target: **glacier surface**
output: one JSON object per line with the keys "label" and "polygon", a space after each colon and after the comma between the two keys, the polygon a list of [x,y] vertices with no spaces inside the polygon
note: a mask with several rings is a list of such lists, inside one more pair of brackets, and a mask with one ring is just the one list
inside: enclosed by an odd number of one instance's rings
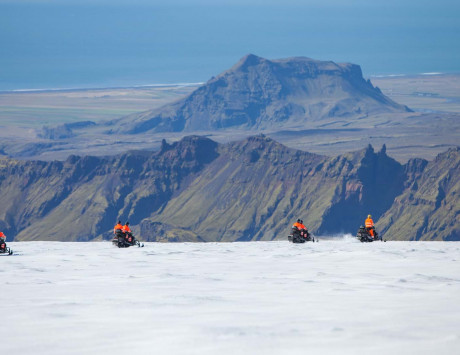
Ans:
{"label": "glacier surface", "polygon": [[204,244],[185,243],[177,244],[146,243],[145,248],[117,249],[107,242],[83,243],[35,242],[9,243],[17,255],[0,257],[0,273],[2,280],[0,299],[2,310],[0,329],[3,338],[0,353],[6,354],[285,354],[453,354],[460,348],[460,244],[440,242],[395,242],[362,244],[350,238],[338,238],[300,245],[283,242],[210,243]]}

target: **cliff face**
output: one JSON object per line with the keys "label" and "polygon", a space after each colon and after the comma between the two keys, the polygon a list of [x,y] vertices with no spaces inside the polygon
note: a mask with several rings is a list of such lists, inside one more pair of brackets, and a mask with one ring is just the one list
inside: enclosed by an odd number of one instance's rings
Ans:
{"label": "cliff face", "polygon": [[[365,150],[348,155],[343,158],[350,165],[349,173],[341,176],[341,183],[334,192],[332,203],[323,216],[323,222],[318,231],[322,233],[333,233],[338,231],[347,232],[354,231],[356,227],[364,223],[364,219],[370,212],[376,221],[386,212],[393,202],[394,198],[403,191],[406,178],[403,166],[399,163],[386,155],[385,145],[380,152],[375,153],[372,147],[368,146]],[[335,164],[331,164],[330,170],[334,170]]]}
{"label": "cliff face", "polygon": [[211,131],[229,128],[259,129],[296,127],[310,121],[319,121],[336,117],[364,117],[375,114],[408,111],[407,107],[397,104],[384,95],[368,81],[364,80],[359,66],[352,64],[338,64],[328,61],[319,61],[303,57],[275,60],[269,60],[253,55],[246,55],[235,66],[210,80],[187,97],[174,103],[155,110],[129,116],[121,121],[122,131],[130,133],[177,131],[193,132],[198,131]]}
{"label": "cliff face", "polygon": [[[371,147],[359,152],[335,158],[329,158],[290,149],[266,137],[258,136],[223,147],[219,157],[203,170],[184,192],[172,198],[164,209],[154,214],[148,220],[176,226],[183,229],[192,230],[206,241],[221,240],[225,241],[268,240],[285,237],[291,223],[301,217],[309,229],[317,233],[355,232],[369,212],[373,212],[376,219],[388,209],[396,196],[404,189],[404,171],[401,165],[386,155],[384,150],[376,154]],[[149,226],[146,219],[145,226]]]}
{"label": "cliff face", "polygon": [[159,153],[135,151],[116,157],[104,158],[70,156],[65,162],[26,162],[4,159],[0,161],[0,227],[9,237],[16,236],[16,240],[91,240],[98,237],[109,238],[116,219],[129,220],[145,241],[236,241],[285,239],[293,220],[301,217],[309,229],[315,234],[355,233],[368,213],[372,214],[379,230],[389,239],[430,239],[459,240],[460,216],[459,194],[460,149],[451,149],[430,162],[415,158],[403,166],[386,155],[385,146],[378,153],[370,146],[363,150],[331,158],[290,149],[265,136],[258,136],[221,146],[205,137],[190,136],[170,145],[164,142]]}
{"label": "cliff face", "polygon": [[455,148],[439,155],[433,161],[427,162],[421,159],[409,161],[406,166],[407,187],[403,193],[395,199],[392,205],[386,212],[377,225],[390,239],[409,240],[460,240],[460,148]]}
{"label": "cliff face", "polygon": [[185,185],[188,176],[195,174],[216,157],[217,144],[209,139],[197,137],[188,137],[172,145],[164,143],[160,152],[131,152],[115,158],[103,158],[70,156],[66,162],[20,162],[12,160],[2,160],[0,167],[0,198],[2,202],[0,206],[0,227],[11,236],[16,235],[16,240],[74,240],[83,241],[106,235],[118,217],[124,220],[131,219],[131,224],[136,224],[166,203],[175,191]]}

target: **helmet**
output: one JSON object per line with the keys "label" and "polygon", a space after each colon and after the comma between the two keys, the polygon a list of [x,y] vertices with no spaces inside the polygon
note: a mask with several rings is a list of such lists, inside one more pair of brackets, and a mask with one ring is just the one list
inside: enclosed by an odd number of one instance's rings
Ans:
{"label": "helmet", "polygon": [[301,223],[301,220],[299,219],[298,218],[297,223]]}
{"label": "helmet", "polygon": [[303,224],[303,220],[300,220],[300,223]]}
{"label": "helmet", "polygon": [[121,221],[119,219],[117,223],[120,224],[121,224]]}
{"label": "helmet", "polygon": [[126,225],[129,225],[129,222],[127,220]]}
{"label": "helmet", "polygon": [[370,214],[369,213],[368,218],[372,218]]}

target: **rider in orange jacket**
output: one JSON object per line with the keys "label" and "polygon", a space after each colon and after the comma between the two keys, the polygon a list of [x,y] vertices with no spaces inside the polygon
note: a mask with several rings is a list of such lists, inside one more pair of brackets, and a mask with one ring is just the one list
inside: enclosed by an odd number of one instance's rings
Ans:
{"label": "rider in orange jacket", "polygon": [[374,223],[370,214],[369,214],[367,219],[365,221],[365,226],[367,230],[372,237],[374,237]]}
{"label": "rider in orange jacket", "polygon": [[114,233],[115,235],[117,233],[117,229],[118,230],[122,231],[123,229],[123,224],[122,226],[121,221],[118,221],[114,228]]}
{"label": "rider in orange jacket", "polygon": [[302,226],[300,218],[299,220],[298,218],[297,222],[295,222],[292,227],[293,228],[298,228],[296,229],[301,230]]}
{"label": "rider in orange jacket", "polygon": [[129,222],[125,222],[127,223],[122,227],[122,231],[125,233],[131,233],[131,230],[129,226]]}
{"label": "rider in orange jacket", "polygon": [[126,241],[130,243],[133,241],[133,238],[130,227],[129,226],[129,222],[125,222],[127,223],[124,225],[122,230],[125,236]]}
{"label": "rider in orange jacket", "polygon": [[307,233],[307,230],[302,220],[298,219],[297,222],[294,223],[292,227],[292,232],[293,236],[296,235],[303,236],[301,237],[306,237]]}

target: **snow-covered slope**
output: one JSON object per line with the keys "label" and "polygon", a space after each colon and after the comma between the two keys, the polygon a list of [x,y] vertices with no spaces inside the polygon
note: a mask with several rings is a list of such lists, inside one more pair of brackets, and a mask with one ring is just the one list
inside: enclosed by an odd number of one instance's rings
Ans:
{"label": "snow-covered slope", "polygon": [[2,316],[0,322],[1,354],[313,354],[454,354],[460,347],[460,244],[439,242],[395,242],[362,244],[350,239],[339,239],[299,245],[282,242],[179,244],[146,243],[145,248],[116,249],[106,242],[96,243],[25,242],[9,244],[18,255],[0,258]]}

